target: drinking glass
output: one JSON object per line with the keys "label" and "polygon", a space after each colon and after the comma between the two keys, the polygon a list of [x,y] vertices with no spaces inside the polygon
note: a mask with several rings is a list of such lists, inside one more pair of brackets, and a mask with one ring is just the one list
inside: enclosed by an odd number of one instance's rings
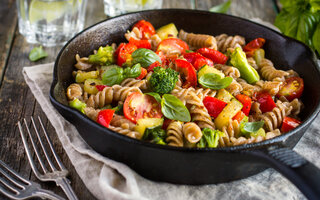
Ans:
{"label": "drinking glass", "polygon": [[162,6],[162,0],[104,0],[104,10],[105,14],[111,17],[125,13],[129,12],[140,11],[138,10],[156,9],[160,9]]}
{"label": "drinking glass", "polygon": [[19,24],[19,31],[26,39],[28,43],[39,43],[45,46],[51,46],[62,45],[77,33],[82,30],[84,26],[85,14],[87,0],[17,0],[17,5]]}

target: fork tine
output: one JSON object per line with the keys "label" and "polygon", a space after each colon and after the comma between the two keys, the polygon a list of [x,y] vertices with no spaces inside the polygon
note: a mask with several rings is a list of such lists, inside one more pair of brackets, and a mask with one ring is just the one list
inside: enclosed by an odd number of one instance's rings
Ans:
{"label": "fork tine", "polygon": [[44,127],[44,126],[40,117],[38,115],[38,119],[42,128],[44,134],[46,138],[52,152],[59,166],[62,170],[65,170],[66,169],[61,161],[58,156],[54,149],[50,138],[47,133],[45,128]]}
{"label": "fork tine", "polygon": [[[0,165],[11,173],[15,177],[21,181],[26,184],[30,184],[30,182],[11,169],[11,168],[2,161],[0,159]],[[20,184],[15,183],[22,188],[25,187],[19,183]],[[5,176],[8,178],[10,177]],[[0,169],[1,171],[1,167]]]}
{"label": "fork tine", "polygon": [[[22,139],[27,155],[29,162],[33,171],[38,178],[39,178],[40,174],[36,167],[31,154],[29,146],[28,146],[26,138],[21,125],[19,121],[18,124],[18,125]],[[40,164],[45,174],[47,171],[47,170],[44,165],[41,159],[38,151],[33,140],[29,129],[26,121],[24,117],[24,123],[28,133],[33,147]]]}
{"label": "fork tine", "polygon": [[[0,183],[1,183],[11,190],[12,191],[16,193],[17,195],[18,191],[16,188],[15,188],[4,179],[1,177],[0,178]],[[0,173],[2,171],[0,168]]]}
{"label": "fork tine", "polygon": [[57,171],[57,170],[54,165],[45,147],[44,146],[43,142],[38,131],[34,121],[33,117],[31,117],[31,122],[32,120],[33,127],[35,131],[40,144],[46,158],[50,166],[53,171]]}
{"label": "fork tine", "polygon": [[14,199],[14,195],[6,190],[5,188],[0,185],[0,192],[2,193],[8,197]]}

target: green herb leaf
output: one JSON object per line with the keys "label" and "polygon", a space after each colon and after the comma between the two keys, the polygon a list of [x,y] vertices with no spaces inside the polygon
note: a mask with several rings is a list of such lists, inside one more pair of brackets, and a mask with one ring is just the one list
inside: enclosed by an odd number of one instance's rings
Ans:
{"label": "green herb leaf", "polygon": [[43,50],[42,46],[38,46],[40,47],[36,47],[32,49],[29,55],[29,60],[32,61],[38,61],[39,59],[47,57],[49,55]]}
{"label": "green herb leaf", "polygon": [[120,84],[124,79],[125,78],[123,74],[123,69],[119,67],[114,67],[116,68],[112,68],[106,71],[102,74],[102,80],[103,84],[108,86],[112,86],[116,84]]}
{"label": "green herb leaf", "polygon": [[212,73],[208,73],[199,77],[199,84],[200,84],[205,87],[208,88],[216,90],[225,88],[229,86],[233,80],[233,78],[231,77],[226,77],[222,79],[221,78],[219,75]]}
{"label": "green herb leaf", "polygon": [[226,13],[228,10],[232,2],[232,0],[228,0],[228,1],[221,4],[215,6],[209,9],[209,11],[219,13]]}
{"label": "green herb leaf", "polygon": [[170,94],[165,94],[162,96],[161,105],[161,110],[165,117],[169,118],[170,119],[186,122],[189,122],[191,119],[190,113],[183,103],[176,97]]}
{"label": "green herb leaf", "polygon": [[320,22],[317,26],[315,31],[313,35],[312,41],[314,45],[315,50],[317,51],[320,56]]}
{"label": "green herb leaf", "polygon": [[132,58],[132,64],[135,64],[140,63],[142,67],[146,68],[152,64],[153,63],[157,61],[160,63],[161,63],[161,59],[160,58],[156,53],[151,50],[143,48],[139,48],[131,54]]}
{"label": "green herb leaf", "polygon": [[165,138],[166,138],[166,134],[165,130],[162,129],[162,126],[156,126],[158,127],[146,128],[146,129],[143,135],[143,140],[147,140],[151,142],[152,143],[164,145],[166,145]]}
{"label": "green herb leaf", "polygon": [[110,109],[115,110],[115,113],[119,115],[123,115],[123,104],[117,104],[119,105],[113,108]]}
{"label": "green herb leaf", "polygon": [[310,0],[311,10],[311,12],[315,13],[320,10],[320,0]]}
{"label": "green herb leaf", "polygon": [[124,69],[124,77],[127,78],[134,78],[138,77],[141,73],[141,65],[138,63],[134,65],[135,66],[129,67]]}
{"label": "green herb leaf", "polygon": [[259,121],[255,122],[248,122],[244,123],[243,127],[240,129],[244,131],[242,132],[254,133],[258,131],[259,129],[263,127],[264,123],[264,121]]}
{"label": "green herb leaf", "polygon": [[148,92],[150,93],[146,93],[144,94],[149,95],[153,97],[160,103],[161,103],[161,97],[158,93],[152,92]]}

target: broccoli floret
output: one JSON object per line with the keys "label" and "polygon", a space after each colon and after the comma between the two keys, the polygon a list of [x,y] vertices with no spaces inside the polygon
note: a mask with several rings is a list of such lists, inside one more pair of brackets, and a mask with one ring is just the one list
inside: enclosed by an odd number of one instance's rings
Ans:
{"label": "broccoli floret", "polygon": [[165,130],[163,130],[161,126],[156,126],[158,127],[146,128],[146,129],[143,135],[143,138],[141,139],[149,141],[152,143],[164,145],[166,145],[165,138],[166,138],[166,134]]}
{"label": "broccoli floret", "polygon": [[220,137],[224,136],[224,133],[218,130],[213,130],[209,128],[204,128],[202,131],[203,136],[202,137],[198,143],[197,142],[197,147],[202,148],[207,147],[212,148],[216,148],[218,146],[218,142],[219,138]]}
{"label": "broccoli floret", "polygon": [[89,63],[101,65],[109,65],[114,63],[115,61],[114,55],[114,51],[112,47],[110,46],[103,47],[101,46],[98,50],[96,54],[93,54],[89,56]]}
{"label": "broccoli floret", "polygon": [[153,69],[154,72],[149,80],[149,86],[152,91],[161,94],[170,93],[174,88],[178,79],[178,72],[175,71],[170,68],[165,69],[160,67],[157,67]]}

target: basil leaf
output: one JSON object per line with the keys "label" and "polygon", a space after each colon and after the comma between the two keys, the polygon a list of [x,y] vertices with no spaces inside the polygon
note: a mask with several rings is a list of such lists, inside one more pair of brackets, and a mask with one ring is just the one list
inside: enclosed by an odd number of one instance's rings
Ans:
{"label": "basil leaf", "polygon": [[248,122],[244,123],[243,128],[244,132],[253,133],[257,132],[260,128],[262,128],[264,124],[264,121],[258,121],[256,122]]}
{"label": "basil leaf", "polygon": [[209,9],[209,11],[219,13],[226,13],[228,10],[232,2],[232,0],[228,0],[228,1],[215,6]]}
{"label": "basil leaf", "polygon": [[29,56],[29,60],[32,61],[36,61],[42,58],[44,58],[48,56],[48,54],[43,50],[42,46],[38,46],[40,47],[36,47],[31,50]]}
{"label": "basil leaf", "polygon": [[159,94],[154,92],[150,92],[148,93],[144,93],[151,96],[155,98],[157,102],[158,101],[160,104],[161,102],[161,98]]}
{"label": "basil leaf", "polygon": [[107,85],[108,86],[112,86],[116,84],[119,84],[124,80],[123,69],[119,67],[114,67],[116,68],[112,68],[106,71],[102,74],[102,80],[103,84]]}
{"label": "basil leaf", "polygon": [[205,74],[200,77],[199,78],[199,84],[200,84],[205,87],[208,88],[216,90],[225,88],[229,86],[233,80],[233,78],[231,77],[226,77],[222,79],[221,78],[219,75],[212,73],[208,73],[206,74]]}
{"label": "basil leaf", "polygon": [[134,78],[138,77],[141,73],[141,65],[138,63],[134,65],[135,66],[129,67],[124,69],[124,77],[127,78]]}
{"label": "basil leaf", "polygon": [[320,10],[320,0],[310,0],[311,10],[311,12],[315,13],[316,12]]}
{"label": "basil leaf", "polygon": [[152,64],[153,63],[157,61],[160,63],[161,63],[161,59],[160,58],[156,53],[151,50],[143,48],[139,48],[131,54],[132,60],[132,64],[135,64],[140,63],[142,67],[146,68]]}
{"label": "basil leaf", "polygon": [[183,103],[176,97],[170,94],[165,94],[162,96],[161,105],[161,110],[165,117],[169,118],[170,119],[186,122],[189,122],[191,119],[190,113]]}
{"label": "basil leaf", "polygon": [[317,26],[315,31],[313,35],[312,41],[314,45],[315,50],[317,51],[320,56],[320,22]]}

